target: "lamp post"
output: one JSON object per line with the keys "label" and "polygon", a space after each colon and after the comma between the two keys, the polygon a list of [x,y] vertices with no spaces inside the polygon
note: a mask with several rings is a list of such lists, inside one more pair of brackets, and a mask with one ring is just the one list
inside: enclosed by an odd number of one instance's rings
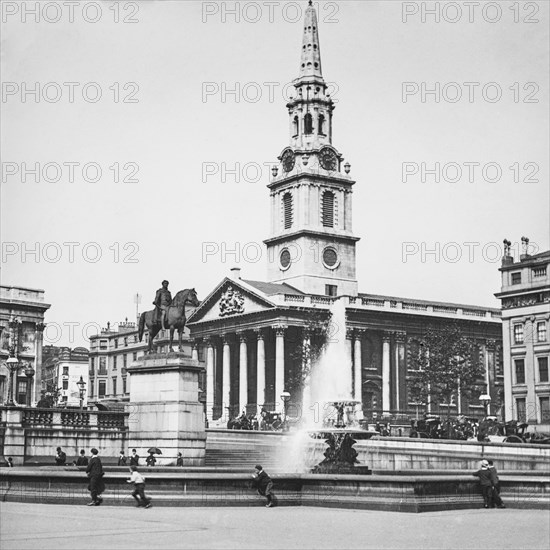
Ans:
{"label": "lamp post", "polygon": [[480,395],[479,399],[481,403],[485,408],[486,416],[490,416],[490,410],[491,396],[487,394],[484,394]]}
{"label": "lamp post", "polygon": [[20,367],[19,361],[15,356],[11,356],[6,360],[6,365],[10,373],[9,384],[8,399],[7,406],[15,406],[15,386],[16,380],[14,380],[18,371]]}
{"label": "lamp post", "polygon": [[85,388],[86,384],[81,374],[79,381],[77,383],[79,390],[80,406],[80,410],[83,410],[83,401],[86,390]]}
{"label": "lamp post", "polygon": [[287,404],[290,399],[291,395],[288,391],[283,391],[280,396],[283,402],[283,429],[284,431],[288,430],[287,419]]}

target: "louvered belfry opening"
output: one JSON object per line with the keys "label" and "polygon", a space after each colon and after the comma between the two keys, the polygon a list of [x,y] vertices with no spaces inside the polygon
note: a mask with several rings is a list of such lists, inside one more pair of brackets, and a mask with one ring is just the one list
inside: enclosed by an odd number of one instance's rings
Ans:
{"label": "louvered belfry opening", "polygon": [[323,194],[322,203],[322,223],[324,227],[334,227],[334,209],[335,195],[331,191],[327,191]]}
{"label": "louvered belfry opening", "polygon": [[283,197],[283,207],[284,225],[284,229],[288,229],[292,227],[293,218],[292,203],[292,196],[290,193],[286,193]]}

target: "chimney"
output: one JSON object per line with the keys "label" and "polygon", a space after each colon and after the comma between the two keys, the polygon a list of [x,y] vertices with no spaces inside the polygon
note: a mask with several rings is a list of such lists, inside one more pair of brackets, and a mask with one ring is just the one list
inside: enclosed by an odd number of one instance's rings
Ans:
{"label": "chimney", "polygon": [[511,244],[512,244],[509,240],[505,239],[503,240],[504,248],[504,253],[502,259],[502,266],[511,265],[514,263],[514,259],[512,255],[511,254]]}
{"label": "chimney", "polygon": [[230,278],[234,280],[240,280],[241,278],[241,271],[240,267],[232,267],[230,271]]}
{"label": "chimney", "polygon": [[524,236],[522,237],[521,237],[523,252],[520,256],[520,261],[522,261],[526,260],[530,257],[529,250],[529,238]]}

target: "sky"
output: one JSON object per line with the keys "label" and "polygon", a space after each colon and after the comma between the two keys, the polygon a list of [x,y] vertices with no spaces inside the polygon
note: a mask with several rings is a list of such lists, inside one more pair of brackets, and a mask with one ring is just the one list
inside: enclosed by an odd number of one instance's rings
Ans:
{"label": "sky", "polygon": [[[39,3],[40,10],[32,14],[36,2],[2,2],[1,204],[2,284],[43,289],[50,308],[46,315],[45,344],[83,346],[96,327],[135,319],[135,294],[141,295],[140,312],[149,308],[162,279],[169,279],[172,291],[194,286],[203,300],[234,266],[240,266],[243,279],[266,280],[267,260],[262,241],[269,236],[269,168],[290,141],[287,109],[290,82],[298,76],[303,16],[307,2],[198,2],[194,1],[82,2],[68,6],[60,2]],[[523,235],[530,238],[530,252],[548,250],[549,48],[548,2],[490,2],[468,8],[468,3],[376,1],[317,2],[323,73],[335,102],[333,144],[350,163],[355,184],[353,198],[353,231],[357,237],[357,273],[360,292],[496,307],[502,239],[509,239],[517,256]]]}

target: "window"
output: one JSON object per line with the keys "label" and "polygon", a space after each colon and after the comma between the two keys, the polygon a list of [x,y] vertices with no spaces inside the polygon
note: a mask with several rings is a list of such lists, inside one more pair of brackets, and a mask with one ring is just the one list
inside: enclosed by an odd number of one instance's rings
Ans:
{"label": "window", "polygon": [[311,114],[307,113],[304,118],[304,132],[306,135],[314,133],[313,132],[313,119]]}
{"label": "window", "polygon": [[337,296],[337,285],[325,285],[325,295],[333,297]]}
{"label": "window", "polygon": [[523,325],[519,324],[515,325],[514,326],[514,343],[517,344],[521,344],[524,342]]}
{"label": "window", "polygon": [[101,398],[105,397],[106,391],[106,381],[104,380],[100,380],[98,384],[98,398]]}
{"label": "window", "polygon": [[124,345],[125,347],[128,346],[128,338],[126,337],[124,337]]}
{"label": "window", "polygon": [[547,339],[547,331],[546,322],[542,321],[537,323],[537,341],[540,342],[545,342]]}
{"label": "window", "polygon": [[117,379],[118,378],[114,377],[112,379],[112,393],[113,395],[117,395]]}
{"label": "window", "polygon": [[526,422],[526,402],[525,398],[516,398],[516,400],[517,420],[520,422]]}
{"label": "window", "polygon": [[325,227],[334,227],[334,216],[335,196],[333,192],[329,191],[324,191],[322,198],[322,225]]}
{"label": "window", "polygon": [[123,394],[126,394],[127,392],[127,379],[128,378],[124,377],[122,379],[122,390]]}
{"label": "window", "polygon": [[324,115],[320,114],[318,118],[318,134],[323,136],[325,135],[324,126],[325,119]]}
{"label": "window", "polygon": [[547,382],[549,381],[548,374],[548,357],[538,357],[537,360],[538,364],[539,378],[539,382]]}
{"label": "window", "polygon": [[292,197],[291,193],[285,193],[283,197],[283,217],[284,229],[288,229],[292,227],[293,218]]}
{"label": "window", "polygon": [[100,340],[100,350],[107,350],[108,344],[107,340]]}
{"label": "window", "polygon": [[514,362],[515,366],[515,370],[516,384],[525,384],[525,372],[524,359],[516,359]]}
{"label": "window", "polygon": [[69,367],[67,366],[63,366],[63,376],[68,376],[69,374]]}
{"label": "window", "polygon": [[117,368],[117,364],[118,356],[114,356],[113,359],[113,370],[116,370]]}
{"label": "window", "polygon": [[299,121],[298,116],[295,116],[293,120],[293,137],[297,137],[299,132]]}
{"label": "window", "polygon": [[139,340],[138,335],[135,335],[134,338],[134,343],[139,343]]}
{"label": "window", "polygon": [[132,360],[135,361],[137,361],[137,352],[133,352],[132,356]]}
{"label": "window", "polygon": [[511,273],[511,284],[513,285],[517,284],[521,284],[521,272]]}
{"label": "window", "polygon": [[90,399],[94,397],[94,381],[95,380],[91,379],[89,381],[89,397]]}
{"label": "window", "polygon": [[127,368],[127,356],[125,353],[123,356],[123,368]]}
{"label": "window", "polygon": [[64,390],[68,390],[68,380],[63,380],[62,383],[62,389]]}
{"label": "window", "polygon": [[539,401],[541,413],[541,422],[544,423],[550,423],[550,397],[546,396],[542,397],[539,397]]}
{"label": "window", "polygon": [[117,349],[118,347],[118,341],[115,337],[114,342],[114,348]]}
{"label": "window", "polygon": [[106,357],[100,357],[99,360],[99,370],[98,374],[103,375],[107,374],[106,361]]}
{"label": "window", "polygon": [[95,366],[95,358],[91,358],[91,369],[93,370]]}

